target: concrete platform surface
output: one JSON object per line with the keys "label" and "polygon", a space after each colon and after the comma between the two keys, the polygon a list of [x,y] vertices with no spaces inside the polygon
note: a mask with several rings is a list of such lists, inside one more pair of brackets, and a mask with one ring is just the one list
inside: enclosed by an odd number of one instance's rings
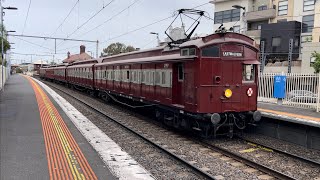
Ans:
{"label": "concrete platform surface", "polygon": [[277,119],[295,123],[307,125],[316,127],[320,127],[320,113],[310,109],[306,109],[298,108],[287,106],[270,103],[268,103],[258,102],[258,110],[261,111],[263,116],[270,118],[275,118]]}
{"label": "concrete platform surface", "polygon": [[20,75],[15,75],[10,77],[5,87],[4,91],[0,95],[0,175],[0,179],[70,179],[117,179],[110,171],[93,148],[77,129],[68,117],[54,101],[51,102],[51,97],[36,84],[32,84],[30,80]]}

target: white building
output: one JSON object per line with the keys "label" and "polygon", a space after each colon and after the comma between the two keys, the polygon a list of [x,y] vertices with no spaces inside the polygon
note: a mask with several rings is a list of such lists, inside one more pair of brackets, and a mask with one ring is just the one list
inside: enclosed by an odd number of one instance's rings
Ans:
{"label": "white building", "polygon": [[[215,14],[214,18],[215,20],[213,30],[214,32],[222,23],[226,29],[233,28],[235,32],[243,33],[253,38],[257,44],[260,44],[261,30],[262,24],[278,23],[292,21],[302,22],[301,32],[299,36],[299,47],[301,47],[299,56],[293,63],[292,72],[313,73],[313,69],[311,66],[311,53],[315,51],[320,52],[320,0],[245,0],[215,0],[211,2],[215,4]],[[288,63],[282,61],[266,65],[265,72],[286,72]],[[276,38],[281,40],[281,36]],[[277,29],[273,30],[277,32]]]}

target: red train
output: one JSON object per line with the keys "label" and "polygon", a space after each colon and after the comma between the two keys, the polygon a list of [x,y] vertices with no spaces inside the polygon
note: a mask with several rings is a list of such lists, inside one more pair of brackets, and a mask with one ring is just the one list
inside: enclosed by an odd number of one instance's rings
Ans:
{"label": "red train", "polygon": [[137,108],[154,108],[157,119],[177,128],[189,129],[201,132],[206,136],[222,134],[233,135],[235,130],[244,128],[249,124],[260,120],[261,114],[257,109],[257,91],[258,55],[258,49],[254,46],[251,38],[240,34],[229,32],[222,32],[185,42],[176,47],[158,47],[153,49],[133,52],[103,58],[77,62],[67,65],[41,68],[39,77],[58,81],[88,91],[107,101],[111,100]]}

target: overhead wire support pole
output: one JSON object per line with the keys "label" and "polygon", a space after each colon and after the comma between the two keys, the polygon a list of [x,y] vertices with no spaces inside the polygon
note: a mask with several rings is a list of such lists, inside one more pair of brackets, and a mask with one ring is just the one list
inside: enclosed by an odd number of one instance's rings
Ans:
{"label": "overhead wire support pole", "polygon": [[293,46],[293,39],[290,39],[289,42],[289,47],[288,62],[288,73],[291,73],[292,60]]}
{"label": "overhead wire support pole", "polygon": [[96,58],[100,57],[99,56],[98,54],[99,48],[99,41],[97,39],[96,44]]}
{"label": "overhead wire support pole", "polygon": [[2,35],[1,42],[1,65],[2,65],[1,69],[2,67],[1,72],[2,74],[1,79],[2,77],[1,82],[1,90],[4,91],[4,44],[3,46],[4,40],[3,41],[4,37],[4,32],[3,17],[3,8],[1,2],[1,0],[0,1],[0,5],[1,13],[0,11],[1,15],[0,14],[1,18],[1,37]]}

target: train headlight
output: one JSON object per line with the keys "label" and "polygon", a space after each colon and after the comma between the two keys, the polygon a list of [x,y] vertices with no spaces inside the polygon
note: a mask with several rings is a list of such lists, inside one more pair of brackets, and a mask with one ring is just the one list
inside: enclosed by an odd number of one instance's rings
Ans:
{"label": "train headlight", "polygon": [[226,89],[224,93],[224,94],[226,98],[230,98],[232,96],[232,92],[231,89]]}

